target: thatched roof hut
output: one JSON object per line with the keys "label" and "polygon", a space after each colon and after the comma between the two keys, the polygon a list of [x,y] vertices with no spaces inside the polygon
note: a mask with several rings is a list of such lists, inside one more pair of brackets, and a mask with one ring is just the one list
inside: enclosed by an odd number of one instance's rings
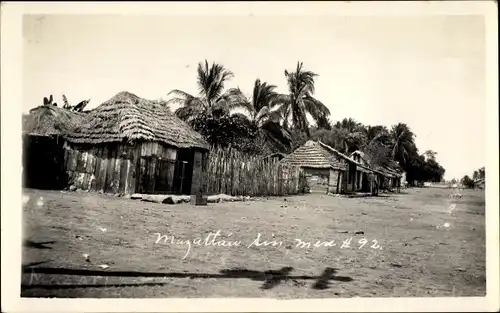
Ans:
{"label": "thatched roof hut", "polygon": [[64,136],[74,126],[79,124],[86,114],[78,112],[71,111],[54,106],[44,105],[46,106],[40,106],[30,110],[29,114],[23,114],[22,119],[22,134],[49,136],[53,135]]}
{"label": "thatched roof hut", "polygon": [[70,128],[65,137],[70,143],[87,144],[93,144],[140,140],[145,141],[158,142],[178,148],[196,148],[206,150],[208,146],[202,135],[196,132],[186,123],[173,114],[161,104],[155,101],[146,100],[128,92],[121,92],[116,95],[90,112],[74,127]]}

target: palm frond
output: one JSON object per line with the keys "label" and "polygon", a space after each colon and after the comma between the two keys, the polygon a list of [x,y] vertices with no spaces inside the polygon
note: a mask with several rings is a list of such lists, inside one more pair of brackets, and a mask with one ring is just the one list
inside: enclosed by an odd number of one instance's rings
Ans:
{"label": "palm frond", "polygon": [[173,96],[179,98],[194,98],[194,96],[188,93],[181,90],[176,89],[172,89],[167,95],[169,96]]}
{"label": "palm frond", "polygon": [[63,108],[68,109],[71,107],[71,106],[68,101],[66,96],[63,93],[62,98],[64,103]]}
{"label": "palm frond", "polygon": [[196,106],[185,106],[178,108],[175,112],[175,114],[181,119],[187,121],[191,120],[195,118],[203,113],[203,111],[200,107]]}
{"label": "palm frond", "polygon": [[251,115],[253,115],[254,110],[252,105],[239,88],[231,88],[225,93],[221,96],[217,103],[221,102],[230,110],[241,108],[246,110]]}
{"label": "palm frond", "polygon": [[209,67],[208,61],[206,59],[204,64],[200,62],[197,70],[198,74],[198,82],[200,93],[204,97],[205,97],[209,106],[213,104],[222,96],[224,88],[224,83],[229,79],[234,76],[232,72],[226,69],[222,65],[214,63]]}
{"label": "palm frond", "polygon": [[306,112],[308,112],[312,117],[315,121],[326,118],[330,115],[330,112],[328,108],[320,101],[310,96],[306,96],[303,100]]}
{"label": "palm frond", "polygon": [[292,143],[292,138],[290,133],[277,123],[271,121],[267,121],[262,125],[261,129],[265,131],[268,136],[276,142],[281,144],[287,150],[291,149]]}

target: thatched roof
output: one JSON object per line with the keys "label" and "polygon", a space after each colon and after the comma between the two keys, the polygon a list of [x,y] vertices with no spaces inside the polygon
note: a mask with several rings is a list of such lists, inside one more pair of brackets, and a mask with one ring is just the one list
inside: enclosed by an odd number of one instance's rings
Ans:
{"label": "thatched roof", "polygon": [[75,112],[54,106],[47,105],[43,105],[30,110],[29,114],[23,114],[22,119],[22,134],[41,135],[49,136],[52,135],[60,135],[62,136],[68,132],[70,128],[80,123],[86,113]]}
{"label": "thatched roof", "polygon": [[341,157],[340,155],[336,156],[327,149],[323,143],[310,140],[280,161],[283,163],[296,166],[312,168],[329,168],[345,170],[347,160]]}
{"label": "thatched roof", "polygon": [[69,142],[95,144],[113,142],[119,142],[123,140],[142,140],[159,142],[179,148],[193,148],[208,149],[208,145],[201,134],[197,133],[186,123],[170,112],[161,104],[157,102],[143,99],[129,92],[121,92],[88,113],[84,119],[67,133],[65,137]]}

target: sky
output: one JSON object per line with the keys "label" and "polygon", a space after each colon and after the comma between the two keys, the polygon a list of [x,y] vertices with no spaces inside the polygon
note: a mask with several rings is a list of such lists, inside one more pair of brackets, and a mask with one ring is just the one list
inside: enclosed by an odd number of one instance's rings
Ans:
{"label": "sky", "polygon": [[227,89],[238,86],[249,96],[256,78],[277,86],[277,92],[287,93],[284,69],[293,70],[299,60],[305,68],[319,74],[316,80],[316,97],[330,109],[332,122],[350,117],[364,124],[390,126],[399,122],[406,123],[416,135],[416,143],[420,153],[430,149],[437,152],[436,160],[446,169],[445,179],[460,178],[486,164],[485,26],[483,17],[473,15],[393,16],[197,16],[25,15],[23,19],[23,114],[43,103],[43,97],[53,94],[56,102],[62,104],[63,93],[73,105],[90,97],[89,110],[122,91],[128,91],[147,99],[166,99],[170,90],[179,89],[196,95],[196,68],[198,63],[205,60],[222,64],[235,74],[226,85]]}

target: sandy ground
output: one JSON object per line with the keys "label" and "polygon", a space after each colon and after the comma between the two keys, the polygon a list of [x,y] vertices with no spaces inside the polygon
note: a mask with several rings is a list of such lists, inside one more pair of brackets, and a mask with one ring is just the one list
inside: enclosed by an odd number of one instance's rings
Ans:
{"label": "sandy ground", "polygon": [[[461,199],[449,199],[450,190],[435,188],[407,189],[401,193],[365,198],[340,198],[317,194],[243,202],[220,203],[203,206],[158,204],[89,193],[69,193],[57,191],[23,190],[30,199],[24,207],[24,231],[22,297],[265,297],[284,298],[449,296],[485,296],[485,206],[484,191],[465,190]],[[158,234],[175,237],[163,238],[157,243]],[[305,246],[296,246],[299,238]],[[218,230],[220,235],[213,239]]]}

